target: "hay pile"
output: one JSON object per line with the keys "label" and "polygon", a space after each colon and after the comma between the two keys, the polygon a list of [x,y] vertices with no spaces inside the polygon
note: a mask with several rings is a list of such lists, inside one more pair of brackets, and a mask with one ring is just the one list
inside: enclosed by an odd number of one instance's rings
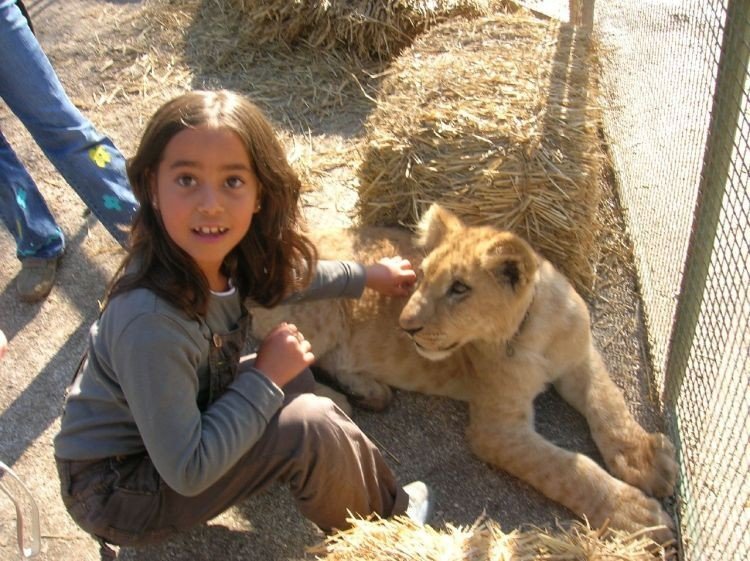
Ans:
{"label": "hay pile", "polygon": [[390,520],[376,519],[372,520],[350,519],[353,525],[349,530],[331,535],[323,545],[312,550],[320,561],[582,561],[650,561],[671,559],[674,555],[674,549],[665,549],[641,533],[629,534],[608,529],[594,530],[576,521],[570,528],[551,532],[536,528],[504,534],[497,523],[490,521],[478,521],[470,528],[448,526],[445,531],[437,531],[429,526],[419,527],[406,518],[398,517]]}
{"label": "hay pile", "polygon": [[494,4],[500,4],[499,0],[229,0],[247,27],[246,36],[258,44],[263,44],[280,41],[289,45],[303,42],[319,49],[329,50],[340,47],[363,58],[389,59],[411,43],[419,33],[441,21],[458,16],[475,17],[488,14]]}
{"label": "hay pile", "polygon": [[359,219],[364,224],[413,226],[430,203],[438,201],[472,224],[491,224],[516,231],[527,239],[585,292],[592,286],[596,235],[600,226],[596,218],[603,158],[598,139],[599,112],[592,101],[593,68],[589,38],[583,30],[556,21],[538,19],[524,11],[471,20],[454,19],[429,30],[395,61],[377,100],[377,107],[366,123],[368,140],[359,174],[360,186]]}
{"label": "hay pile", "polygon": [[381,62],[357,60],[341,50],[324,51],[302,46],[291,49],[282,44],[257,45],[252,39],[245,24],[227,0],[146,0],[136,23],[141,30],[128,51],[130,68],[123,68],[122,64],[113,65],[108,72],[118,83],[116,101],[125,101],[129,104],[145,102],[149,105],[130,112],[148,116],[179,87],[183,90],[224,87],[244,93],[260,106],[269,117],[287,148],[289,161],[300,176],[305,191],[321,191],[340,180],[354,193],[359,152],[351,144],[355,135],[358,142],[364,117],[374,105],[374,80],[369,76],[379,74],[385,64]]}

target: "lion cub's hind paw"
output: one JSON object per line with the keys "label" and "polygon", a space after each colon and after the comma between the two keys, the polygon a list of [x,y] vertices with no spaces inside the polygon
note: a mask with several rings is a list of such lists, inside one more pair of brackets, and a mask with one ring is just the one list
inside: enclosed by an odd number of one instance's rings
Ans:
{"label": "lion cub's hind paw", "polygon": [[649,528],[653,528],[647,533],[654,541],[660,544],[665,544],[674,539],[675,524],[673,520],[664,510],[658,500],[649,497],[633,487],[627,486],[616,499],[617,507],[613,512],[610,521],[613,527],[634,532]]}
{"label": "lion cub's hind paw", "polygon": [[644,488],[645,491],[656,497],[667,497],[673,494],[676,483],[678,471],[675,448],[671,442],[665,435],[658,433],[649,434],[651,440],[653,452],[652,475],[650,483],[650,488]]}
{"label": "lion cub's hind paw", "polygon": [[618,454],[614,459],[612,470],[616,476],[652,496],[659,497],[664,497],[672,495],[676,482],[678,468],[675,457],[675,451],[674,447],[667,437],[660,433],[646,433],[640,444],[623,453]]}

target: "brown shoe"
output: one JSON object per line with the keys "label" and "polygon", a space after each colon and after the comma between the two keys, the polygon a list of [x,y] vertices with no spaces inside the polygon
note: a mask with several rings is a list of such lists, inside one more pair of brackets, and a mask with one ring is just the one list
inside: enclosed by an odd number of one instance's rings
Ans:
{"label": "brown shoe", "polygon": [[55,282],[56,272],[61,256],[50,259],[26,258],[21,261],[21,270],[16,279],[16,286],[19,297],[22,301],[29,303],[37,302],[47,297]]}

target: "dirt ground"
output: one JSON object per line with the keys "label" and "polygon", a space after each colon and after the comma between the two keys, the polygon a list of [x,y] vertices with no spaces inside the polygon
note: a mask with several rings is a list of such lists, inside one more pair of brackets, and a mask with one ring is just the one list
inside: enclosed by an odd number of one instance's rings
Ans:
{"label": "dirt ground", "polygon": [[[282,75],[263,57],[247,58],[244,76],[218,64],[215,71],[193,61],[200,59],[194,50],[212,39],[199,37],[196,25],[193,47],[175,43],[172,59],[150,47],[151,35],[144,43],[144,15],[148,6],[137,0],[26,0],[37,34],[73,101],[130,156],[146,118],[165,99],[188,88],[223,87],[239,89],[261,99],[298,154],[341,152],[343,164],[320,171],[315,190],[306,196],[306,213],[312,223],[347,225],[356,195],[352,188],[363,121],[372,105],[363,95],[356,104],[337,104],[336,96],[325,97],[327,104],[296,98],[295,85],[304,79],[304,68],[290,68]],[[85,215],[83,204],[49,164],[17,120],[0,103],[0,128],[36,179],[67,237],[67,250],[56,285],[46,302],[30,305],[17,301],[14,284],[19,268],[13,238],[2,228],[0,235],[0,326],[10,341],[10,350],[0,365],[0,460],[12,467],[33,493],[41,513],[42,547],[41,560],[98,560],[96,543],[74,525],[61,504],[51,442],[59,426],[63,392],[84,347],[87,332],[97,312],[97,301],[122,254],[100,224]],[[437,491],[435,525],[469,525],[482,515],[498,520],[506,531],[528,524],[548,526],[570,519],[571,514],[518,481],[483,464],[469,453],[462,433],[467,421],[467,406],[450,400],[399,392],[393,406],[383,414],[355,411],[354,419],[385,451],[401,480],[423,479]],[[297,560],[313,558],[306,550],[322,538],[298,513],[284,488],[276,488],[165,544],[143,549],[122,549],[121,560],[211,560],[219,553],[225,559]],[[595,299],[590,302],[597,341],[637,417],[650,430],[659,426],[650,406],[640,307],[629,263],[607,254],[602,257],[607,276],[597,284]],[[551,391],[539,397],[537,405],[538,430],[558,444],[598,457],[583,419]],[[15,542],[15,515],[11,502],[0,495],[0,560],[20,558]],[[603,205],[603,212],[617,212],[611,199]]]}

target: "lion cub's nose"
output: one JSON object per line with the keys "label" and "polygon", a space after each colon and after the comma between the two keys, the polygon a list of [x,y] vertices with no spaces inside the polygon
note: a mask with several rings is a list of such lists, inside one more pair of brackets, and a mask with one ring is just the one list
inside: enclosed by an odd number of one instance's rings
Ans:
{"label": "lion cub's nose", "polygon": [[422,330],[422,327],[412,328],[406,328],[402,327],[403,331],[405,331],[408,335],[413,337],[415,334]]}

